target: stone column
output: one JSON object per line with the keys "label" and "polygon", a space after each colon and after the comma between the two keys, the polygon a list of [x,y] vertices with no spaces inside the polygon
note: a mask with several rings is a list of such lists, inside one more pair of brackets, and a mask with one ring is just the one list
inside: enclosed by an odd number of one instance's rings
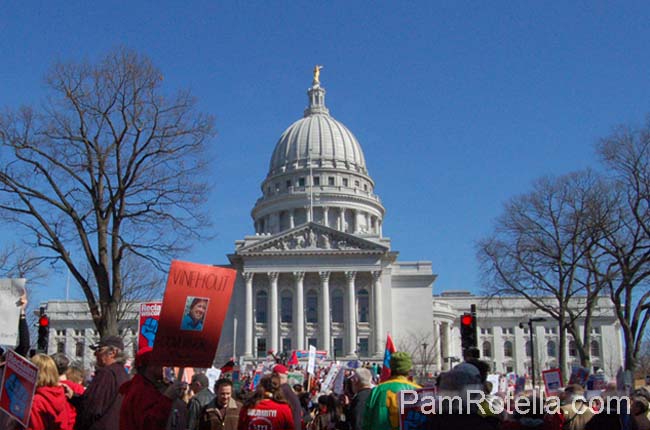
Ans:
{"label": "stone column", "polygon": [[278,350],[279,322],[278,313],[278,280],[279,272],[269,272],[268,275],[270,283],[270,308],[268,324],[269,330],[267,332],[270,338],[268,349],[272,349],[276,354]]}
{"label": "stone column", "polygon": [[434,353],[433,362],[434,367],[438,371],[442,371],[441,361],[442,357],[441,338],[440,340],[441,332],[440,328],[441,324],[439,321],[434,321],[433,345],[433,355]]}
{"label": "stone column", "polygon": [[294,312],[293,318],[295,330],[295,349],[301,350],[305,349],[304,340],[305,340],[304,327],[305,318],[304,317],[304,290],[303,285],[305,274],[305,272],[293,272],[295,282],[294,287],[295,291]]}
{"label": "stone column", "polygon": [[305,207],[306,215],[307,222],[311,222],[313,221],[312,216],[312,212],[313,212],[310,208],[310,206],[307,206]]}
{"label": "stone column", "polygon": [[382,353],[384,349],[384,341],[383,318],[382,305],[381,282],[381,271],[372,271],[373,283],[374,309],[374,320],[375,342],[375,354],[378,355]]}
{"label": "stone column", "polygon": [[346,230],[346,224],[345,217],[346,209],[342,207],[341,209],[340,207],[340,219],[339,217],[340,226],[339,230],[343,232],[347,231]]}
{"label": "stone column", "polygon": [[[450,327],[449,322],[442,323],[443,333],[443,357],[450,357],[452,352],[451,343]],[[449,364],[449,360],[445,360],[444,370],[450,370]],[[457,357],[461,358],[462,361],[462,357]]]}
{"label": "stone column", "polygon": [[355,290],[355,282],[356,272],[352,271],[345,272],[347,283],[347,296],[348,301],[346,321],[347,325],[347,335],[348,339],[347,352],[348,355],[353,355],[357,349],[357,328]]}
{"label": "stone column", "polygon": [[295,209],[291,209],[289,212],[289,222],[290,228],[294,228],[295,227],[295,223],[294,218]]}
{"label": "stone column", "polygon": [[352,210],[353,216],[354,217],[352,217],[354,225],[353,226],[353,233],[357,234],[358,232],[359,234],[359,221],[358,219],[359,215],[359,211],[355,209]]}
{"label": "stone column", "polygon": [[321,337],[320,341],[321,349],[327,350],[331,350],[330,327],[331,318],[330,311],[330,305],[329,284],[330,272],[319,272],[321,283],[321,295],[320,299],[321,309],[320,329]]}
{"label": "stone column", "polygon": [[324,226],[329,227],[329,208],[325,206],[321,209],[323,209],[323,225],[326,225]]}
{"label": "stone column", "polygon": [[243,277],[245,281],[245,332],[244,355],[247,356],[252,356],[253,352],[254,323],[253,318],[253,280],[254,274],[251,272],[244,272]]}
{"label": "stone column", "polygon": [[382,221],[378,218],[377,222],[378,228],[378,233],[380,237],[383,237]]}

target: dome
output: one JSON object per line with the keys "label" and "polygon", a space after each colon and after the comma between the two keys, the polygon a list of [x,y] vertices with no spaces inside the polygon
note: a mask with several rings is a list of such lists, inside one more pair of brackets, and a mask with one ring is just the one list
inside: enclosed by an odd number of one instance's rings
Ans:
{"label": "dome", "polygon": [[348,128],[331,116],[324,103],[325,91],[318,83],[308,90],[308,94],[310,103],[304,114],[304,118],[295,122],[284,131],[276,145],[271,158],[269,169],[269,176],[295,169],[307,167],[311,158],[315,165],[350,170],[360,173],[367,174],[365,159],[360,144]]}

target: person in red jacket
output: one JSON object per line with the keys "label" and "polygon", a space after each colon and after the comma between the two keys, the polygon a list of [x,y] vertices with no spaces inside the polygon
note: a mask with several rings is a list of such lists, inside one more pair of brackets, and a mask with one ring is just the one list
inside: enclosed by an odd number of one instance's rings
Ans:
{"label": "person in red jacket", "polygon": [[292,412],[289,406],[284,399],[282,393],[279,388],[280,384],[279,380],[270,376],[266,376],[261,379],[254,395],[245,405],[240,412],[238,430],[293,430],[294,426]]}
{"label": "person in red jacket", "polygon": [[153,348],[147,347],[140,350],[136,356],[135,361],[136,375],[120,387],[120,392],[123,396],[120,412],[119,426],[120,430],[165,430],[172,407],[173,400],[179,397],[183,391],[182,383],[178,380],[167,386],[163,381],[163,366],[151,364],[149,360]]}
{"label": "person in red jacket", "polygon": [[38,368],[37,388],[34,396],[27,430],[73,430],[73,424],[69,417],[70,407],[63,388],[59,383],[59,377],[55,362],[48,356],[44,354],[35,354],[31,360]]}

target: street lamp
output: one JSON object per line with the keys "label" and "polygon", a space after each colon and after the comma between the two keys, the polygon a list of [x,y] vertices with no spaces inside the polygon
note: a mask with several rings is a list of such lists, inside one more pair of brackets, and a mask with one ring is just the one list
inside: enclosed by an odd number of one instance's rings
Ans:
{"label": "street lamp", "polygon": [[[534,317],[528,319],[528,324],[530,333],[531,351],[531,359],[532,381],[532,385],[533,391],[535,388],[535,350],[534,341],[533,322],[543,322],[547,320],[542,317]],[[520,323],[518,327],[523,328],[523,323]]]}
{"label": "street lamp", "polygon": [[426,350],[428,345],[425,341],[424,343],[422,343],[423,352],[422,357],[422,363],[423,377],[426,377]]}

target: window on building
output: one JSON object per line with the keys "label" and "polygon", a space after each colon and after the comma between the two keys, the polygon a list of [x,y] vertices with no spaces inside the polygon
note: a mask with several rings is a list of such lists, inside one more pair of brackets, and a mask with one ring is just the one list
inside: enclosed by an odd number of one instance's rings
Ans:
{"label": "window on building", "polygon": [[525,348],[526,356],[528,357],[532,357],[532,343],[529,339],[525,344]]}
{"label": "window on building", "polygon": [[300,187],[304,187],[305,185],[305,179],[306,178],[302,177],[298,179],[298,186]]}
{"label": "window on building", "polygon": [[257,293],[256,298],[256,323],[267,323],[267,310],[268,296],[266,291],[262,290]]}
{"label": "window on building", "polygon": [[513,335],[514,333],[514,328],[512,327],[502,328],[502,333],[508,335]]}
{"label": "window on building", "polygon": [[484,335],[491,335],[492,333],[492,328],[480,328],[481,334]]}
{"label": "window on building", "polygon": [[574,340],[570,340],[572,341],[569,341],[568,350],[569,356],[572,357],[576,357],[577,355],[577,351],[576,344]]}
{"label": "window on building", "polygon": [[272,191],[271,186],[268,186],[267,189],[267,194],[268,194],[270,195]]}
{"label": "window on building", "polygon": [[364,184],[363,189],[364,187],[364,191],[368,191],[368,184]]}
{"label": "window on building", "polygon": [[280,190],[280,183],[275,183],[275,191],[277,194]]}
{"label": "window on building", "polygon": [[349,182],[347,178],[342,178],[342,181],[343,187],[348,187],[348,184]]}
{"label": "window on building", "polygon": [[287,190],[291,188],[292,184],[291,180],[286,180],[286,181],[285,185]]}
{"label": "window on building", "polygon": [[355,188],[359,188],[360,184],[361,183],[357,180],[354,182]]}
{"label": "window on building", "polygon": [[56,331],[56,335],[59,336],[66,336],[66,330],[64,329],[59,329],[57,330]]}
{"label": "window on building", "polygon": [[486,341],[487,342],[483,342],[482,347],[482,355],[485,357],[492,357],[492,352],[491,343]]}
{"label": "window on building", "polygon": [[358,351],[358,355],[361,357],[367,357],[369,354],[369,339],[364,337],[360,338],[359,337]]}
{"label": "window on building", "polygon": [[337,289],[333,291],[332,298],[332,311],[331,309],[332,317],[332,322],[339,323],[344,323],[344,300],[342,291]]}
{"label": "window on building", "polygon": [[528,333],[529,335],[529,329],[527,328],[523,328],[523,333],[527,335]]}
{"label": "window on building", "polygon": [[265,338],[257,338],[257,356],[260,357],[264,357],[267,355],[266,340]]}
{"label": "window on building", "polygon": [[57,344],[57,353],[65,353],[65,341],[58,341]]}
{"label": "window on building", "polygon": [[343,354],[343,338],[334,338],[334,354],[337,356],[342,356]]}
{"label": "window on building", "polygon": [[513,366],[509,365],[504,367],[506,368],[506,373],[512,373],[514,370]]}
{"label": "window on building", "polygon": [[318,323],[318,296],[316,292],[310,289],[306,296],[306,317],[308,323]]}
{"label": "window on building", "polygon": [[557,327],[545,327],[545,333],[548,334],[557,334]]}
{"label": "window on building", "polygon": [[556,343],[553,341],[549,341],[547,344],[547,355],[550,357],[556,357],[557,352]]}
{"label": "window on building", "polygon": [[369,314],[370,310],[369,295],[368,290],[364,289],[359,290],[357,295],[358,307],[357,311],[358,311],[359,322],[369,322]]}
{"label": "window on building", "polygon": [[600,355],[600,351],[599,342],[595,340],[592,340],[590,346],[590,355],[593,357],[599,357]]}
{"label": "window on building", "polygon": [[593,334],[601,334],[601,327],[592,327],[591,332]]}
{"label": "window on building", "polygon": [[513,357],[513,346],[511,341],[507,341],[503,343],[504,356],[507,357]]}
{"label": "window on building", "polygon": [[310,346],[318,347],[317,338],[311,337],[312,338],[308,338],[308,346],[312,345]]}
{"label": "window on building", "polygon": [[313,177],[313,182],[314,186],[319,186],[320,184],[320,177]]}
{"label": "window on building", "polygon": [[292,345],[291,338],[282,338],[282,351],[288,353],[290,353],[292,348]]}
{"label": "window on building", "polygon": [[75,335],[77,336],[81,336],[83,335],[83,331],[79,329],[75,329]]}
{"label": "window on building", "polygon": [[77,343],[76,341],[75,352],[75,356],[78,357],[83,357],[84,355],[84,342],[78,341]]}
{"label": "window on building", "polygon": [[328,177],[328,185],[330,186],[334,186],[335,184],[335,178],[333,177]]}
{"label": "window on building", "polygon": [[287,323],[292,323],[292,296],[290,291],[284,290],[281,296],[281,321]]}

